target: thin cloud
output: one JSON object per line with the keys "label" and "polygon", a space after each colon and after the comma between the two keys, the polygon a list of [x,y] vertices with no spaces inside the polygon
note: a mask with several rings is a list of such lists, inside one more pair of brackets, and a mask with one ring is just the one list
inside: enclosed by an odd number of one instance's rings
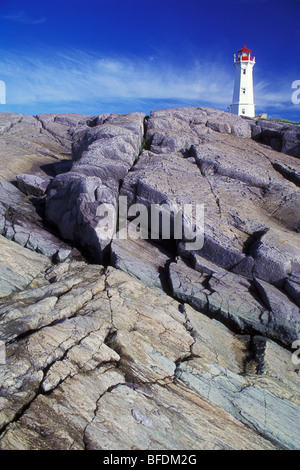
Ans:
{"label": "thin cloud", "polygon": [[120,57],[100,57],[80,51],[50,53],[40,57],[4,53],[0,55],[0,78],[6,81],[10,101],[15,104],[50,101],[54,102],[89,101],[95,99],[109,100],[124,99],[172,99],[210,101],[215,104],[229,104],[232,92],[232,76],[222,72],[220,67],[216,68],[213,64],[203,64],[195,63],[186,68],[177,67],[170,64],[144,59]]}
{"label": "thin cloud", "polygon": [[23,12],[25,11],[19,11],[14,13],[5,15],[0,15],[0,18],[5,20],[31,25],[35,25],[44,23],[47,19],[46,17],[42,17],[35,19],[28,16]]}
{"label": "thin cloud", "polygon": [[[157,102],[164,103],[175,102],[179,105],[208,106],[226,110],[232,101],[234,78],[234,72],[230,67],[226,68],[223,63],[194,61],[184,65],[175,65],[164,60],[152,57],[146,58],[107,56],[100,57],[96,54],[89,53],[79,50],[57,51],[48,50],[39,55],[11,53],[0,50],[0,79],[5,80],[7,93],[6,103],[22,109],[33,105],[51,108],[64,106],[69,109],[95,109],[99,102],[116,108],[125,102],[141,107],[142,103]],[[284,83],[267,82],[265,79],[255,82],[255,100],[257,107],[276,107],[283,110],[291,101],[291,86],[287,79]]]}
{"label": "thin cloud", "polygon": [[281,80],[279,79],[276,83],[271,81],[266,80],[262,80],[256,83],[255,90],[255,100],[261,107],[265,106],[276,107],[282,109],[287,108],[291,105],[292,88],[291,90],[292,81],[287,79]]}

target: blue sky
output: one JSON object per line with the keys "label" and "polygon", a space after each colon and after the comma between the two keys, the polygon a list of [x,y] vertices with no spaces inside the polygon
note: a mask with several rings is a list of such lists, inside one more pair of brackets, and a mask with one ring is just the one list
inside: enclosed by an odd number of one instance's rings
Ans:
{"label": "blue sky", "polygon": [[254,69],[254,85],[256,112],[267,112],[269,117],[281,117],[300,122],[300,106],[292,103],[292,82],[300,79],[300,0],[206,0],[88,0],[26,0],[0,0],[0,79],[6,83],[6,104],[0,104],[0,112],[18,112],[30,115],[47,112],[74,112],[92,115],[115,112],[123,113],[142,111],[149,114],[151,110],[177,106],[208,106],[223,110],[231,103],[234,79],[233,54],[245,44],[257,59]]}

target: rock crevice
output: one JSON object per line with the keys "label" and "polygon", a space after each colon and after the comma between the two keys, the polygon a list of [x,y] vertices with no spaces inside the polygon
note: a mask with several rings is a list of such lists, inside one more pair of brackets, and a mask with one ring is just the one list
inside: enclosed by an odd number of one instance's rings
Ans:
{"label": "rock crevice", "polygon": [[[300,335],[299,175],[298,128],[269,124],[206,108],[178,108],[154,111],[148,116],[142,113],[98,115],[52,114],[34,116],[2,115],[0,122],[0,153],[4,164],[0,174],[0,349],[4,345],[5,356],[0,358],[0,449],[60,450],[133,449],[297,449],[300,445],[299,365],[293,362],[292,344]],[[144,231],[148,237],[136,238],[129,229],[138,214],[128,210],[134,204],[143,204],[148,210],[154,205],[162,206],[170,216],[178,207],[204,205],[204,243],[201,248],[188,246],[189,236],[200,223],[195,214],[182,220],[184,236],[176,239],[175,228],[165,240],[160,229],[151,239],[151,225]],[[126,196],[128,219],[122,221],[127,237],[117,224],[108,237],[101,229],[106,216],[103,207],[118,215],[120,196]]]}

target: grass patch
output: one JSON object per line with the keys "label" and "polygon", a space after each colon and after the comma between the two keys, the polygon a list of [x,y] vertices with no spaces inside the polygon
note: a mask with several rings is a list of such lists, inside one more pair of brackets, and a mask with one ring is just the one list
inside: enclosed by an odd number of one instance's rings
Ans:
{"label": "grass patch", "polygon": [[300,125],[300,122],[296,122],[284,119],[276,118],[269,119],[267,118],[258,117],[257,120],[261,120],[265,121],[274,122],[284,123],[287,124]]}

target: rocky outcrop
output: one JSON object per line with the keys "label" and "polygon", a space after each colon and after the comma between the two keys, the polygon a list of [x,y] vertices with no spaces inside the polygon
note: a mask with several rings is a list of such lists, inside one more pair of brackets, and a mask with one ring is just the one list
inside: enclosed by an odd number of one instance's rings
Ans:
{"label": "rocky outcrop", "polygon": [[[51,184],[46,203],[46,218],[52,223],[57,225],[60,233],[63,238],[75,243],[82,248],[93,261],[102,262],[113,234],[105,236],[101,221],[105,216],[106,208],[102,213],[101,209],[105,204],[117,211],[118,203],[119,187],[125,176],[132,166],[140,151],[143,134],[143,123],[145,115],[140,112],[125,116],[114,115],[108,116],[100,116],[95,120],[77,129],[73,134],[73,149],[74,161],[71,170],[67,173],[57,176]],[[112,220],[112,225],[116,226],[116,221]]]}
{"label": "rocky outcrop", "polygon": [[0,234],[5,236],[7,239],[12,240],[25,247],[47,256],[54,262],[59,262],[72,258],[82,258],[81,254],[76,248],[71,245],[66,243],[56,235],[59,235],[55,230],[44,222],[44,204],[45,202],[43,198],[29,197],[17,189],[14,184],[4,180],[0,182]]}
{"label": "rocky outcrop", "polygon": [[[128,197],[128,205],[141,203],[147,206],[163,202],[171,209],[177,204],[205,205],[204,246],[199,250],[186,249],[184,243],[180,242],[175,253],[185,260],[191,270],[184,281],[185,269],[180,265],[177,270],[171,265],[170,278],[173,295],[181,298],[211,315],[223,320],[244,331],[262,333],[287,345],[299,336],[299,307],[287,292],[283,292],[300,269],[299,234],[299,220],[296,209],[300,195],[298,187],[277,169],[277,165],[287,165],[297,173],[300,163],[292,157],[262,147],[248,138],[251,126],[249,120],[242,120],[244,126],[239,137],[234,133],[214,131],[207,124],[204,111],[186,110],[153,111],[148,122],[146,137],[149,147],[141,156],[131,172],[125,177],[120,194]],[[286,310],[271,308],[256,279],[270,284],[270,294],[282,299]],[[212,263],[208,272],[205,265],[203,277],[203,261]],[[172,279],[176,270],[181,278]],[[223,117],[223,124],[227,117]]]}
{"label": "rocky outcrop", "polygon": [[[218,322],[175,300],[158,289],[151,289],[120,270],[77,262],[62,263],[54,267],[47,267],[48,261],[45,257],[44,270],[37,272],[27,286],[5,297],[0,308],[1,341],[6,343],[6,364],[1,366],[1,422],[0,449],[178,449],[261,449],[296,448],[299,443],[297,421],[299,417],[298,398],[299,376],[295,373],[287,351],[273,342],[260,336],[237,335]],[[19,264],[29,251],[15,244]]]}
{"label": "rocky outcrop", "polygon": [[[86,116],[78,115],[1,115],[0,152],[7,158],[1,147],[11,142],[11,164],[3,167],[0,184],[0,333],[0,351],[5,350],[5,360],[0,356],[0,448],[49,450],[94,449],[298,449],[300,445],[299,365],[293,358],[293,342],[300,337],[300,308],[299,187],[300,163],[294,154],[258,136],[260,122],[205,108],[180,108],[155,111],[149,116],[143,114]],[[152,207],[170,216],[170,224],[180,220],[182,236],[173,225],[167,238],[162,221],[153,231]],[[182,207],[204,207],[204,231],[197,211],[181,215]],[[300,145],[296,129],[292,139]],[[141,217],[144,207],[148,211],[146,219]],[[118,218],[125,206],[127,215]]]}
{"label": "rocky outcrop", "polygon": [[300,158],[300,146],[299,142],[300,136],[300,126],[296,124],[264,120],[257,120],[251,124],[252,132],[252,137],[256,140],[273,148],[273,149],[295,157]]}
{"label": "rocky outcrop", "polygon": [[45,271],[45,269],[50,267],[51,263],[49,259],[30,250],[26,250],[21,254],[19,245],[7,239],[0,235],[1,254],[0,277],[0,299],[16,291],[20,291],[24,289],[38,277],[40,273]]}

